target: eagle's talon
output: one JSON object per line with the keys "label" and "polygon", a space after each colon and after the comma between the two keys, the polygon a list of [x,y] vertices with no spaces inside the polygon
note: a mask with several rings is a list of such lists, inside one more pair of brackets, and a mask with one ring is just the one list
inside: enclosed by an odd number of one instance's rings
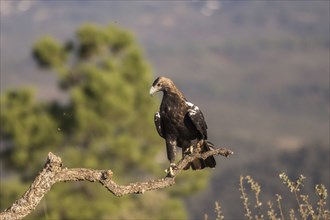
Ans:
{"label": "eagle's talon", "polygon": [[168,175],[171,177],[175,176],[174,175],[173,169],[171,168],[170,167]]}
{"label": "eagle's talon", "polygon": [[165,172],[169,175],[167,176],[173,177],[174,175],[174,169],[177,169],[177,167],[175,163],[170,163],[170,165],[168,169],[165,169]]}
{"label": "eagle's talon", "polygon": [[184,153],[186,155],[192,155],[194,152],[194,150],[193,146],[191,146],[185,150]]}
{"label": "eagle's talon", "polygon": [[170,168],[172,168],[177,169],[177,165],[174,163],[170,163]]}

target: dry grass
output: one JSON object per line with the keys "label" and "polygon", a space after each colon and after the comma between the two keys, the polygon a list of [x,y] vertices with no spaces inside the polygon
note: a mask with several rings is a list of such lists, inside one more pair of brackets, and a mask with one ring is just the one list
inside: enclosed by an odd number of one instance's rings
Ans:
{"label": "dry grass", "polygon": [[[291,208],[288,213],[283,213],[282,202],[282,196],[276,193],[276,201],[267,201],[267,206],[264,207],[260,199],[261,187],[251,176],[240,176],[239,188],[243,205],[244,216],[250,220],[254,219],[259,220],[269,219],[274,220],[283,220],[287,219],[294,220],[302,219],[305,220],[309,219],[316,220],[330,220],[330,212],[327,206],[327,200],[328,195],[327,190],[323,184],[317,184],[315,187],[315,192],[318,197],[318,200],[316,204],[312,204],[309,200],[309,195],[300,194],[304,185],[303,184],[306,177],[300,175],[298,179],[294,181],[289,178],[286,173],[281,173],[279,176],[283,183],[290,191],[294,197],[297,203],[297,208]],[[225,219],[220,206],[219,202],[215,202],[215,206],[216,220],[221,220]],[[204,219],[208,220],[208,215],[205,213]]]}

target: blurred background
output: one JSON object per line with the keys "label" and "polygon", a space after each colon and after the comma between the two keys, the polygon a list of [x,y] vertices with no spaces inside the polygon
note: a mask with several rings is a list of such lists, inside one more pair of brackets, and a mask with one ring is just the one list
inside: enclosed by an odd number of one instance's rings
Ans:
{"label": "blurred background", "polygon": [[303,192],[309,194],[311,203],[317,200],[314,190],[315,184],[323,183],[329,190],[329,110],[329,1],[46,1],[13,1],[1,0],[1,151],[1,211],[22,195],[42,167],[49,151],[61,156],[65,166],[111,169],[115,172],[115,180],[122,184],[164,176],[163,170],[168,166],[163,140],[158,136],[153,124],[153,114],[158,108],[161,97],[151,98],[148,93],[152,80],[161,75],[171,78],[183,92],[189,100],[201,108],[208,124],[209,139],[218,146],[231,148],[235,154],[230,158],[217,157],[217,169],[199,172],[187,171],[178,177],[176,185],[168,189],[120,198],[116,198],[97,185],[88,183],[58,183],[29,217],[33,219],[99,219],[116,218],[201,219],[206,212],[211,218],[215,216],[213,203],[219,200],[225,219],[240,219],[244,217],[243,207],[238,188],[240,175],[251,175],[261,186],[261,198],[264,204],[269,200],[275,200],[277,194],[282,194],[286,211],[294,206],[295,199],[277,176],[285,171],[291,179],[297,179],[301,173],[307,177]]}

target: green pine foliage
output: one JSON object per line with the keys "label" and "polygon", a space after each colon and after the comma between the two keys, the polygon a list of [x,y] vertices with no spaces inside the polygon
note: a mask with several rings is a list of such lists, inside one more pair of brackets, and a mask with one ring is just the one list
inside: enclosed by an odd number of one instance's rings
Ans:
{"label": "green pine foliage", "polygon": [[[1,108],[0,114],[1,124],[1,138],[8,147],[2,153],[1,158],[5,165],[6,171],[15,171],[19,170],[22,178],[30,178],[35,176],[37,169],[40,169],[40,165],[49,151],[55,149],[61,140],[61,136],[57,131],[57,123],[48,113],[43,103],[37,103],[33,96],[34,96],[33,89],[22,89],[15,91],[8,91],[2,95],[0,100]],[[29,161],[33,161],[28,166]],[[15,149],[19,147],[19,151]]]}
{"label": "green pine foliage", "polygon": [[[3,178],[1,178],[1,209],[6,208],[22,195],[44,164],[47,153],[51,151],[60,156],[67,167],[85,167],[99,169],[111,169],[114,173],[114,180],[122,184],[165,176],[164,170],[168,165],[163,141],[154,129],[153,116],[158,107],[159,103],[149,97],[148,91],[153,79],[151,69],[132,34],[114,25],[103,27],[92,24],[84,24],[75,33],[75,37],[66,43],[62,43],[49,36],[40,38],[32,47],[32,54],[38,66],[57,73],[59,87],[68,94],[68,100],[63,104],[52,101],[42,103],[35,99],[33,90],[29,89],[10,90],[1,95],[1,140],[5,147],[1,152]],[[112,195],[99,185],[84,182],[66,183],[59,183],[47,194],[35,211],[27,217],[33,219],[78,219],[159,218],[186,218],[187,216],[183,203],[182,196],[197,191],[206,185],[208,178],[208,171],[198,172],[186,171],[182,178],[178,178],[175,188],[146,193],[142,195],[131,195],[119,198]]]}
{"label": "green pine foliage", "polygon": [[67,60],[67,52],[65,47],[61,46],[59,42],[56,41],[53,37],[49,36],[45,36],[40,39],[38,43],[33,46],[33,56],[38,63],[40,67],[42,67],[47,68],[56,66],[61,65]]}

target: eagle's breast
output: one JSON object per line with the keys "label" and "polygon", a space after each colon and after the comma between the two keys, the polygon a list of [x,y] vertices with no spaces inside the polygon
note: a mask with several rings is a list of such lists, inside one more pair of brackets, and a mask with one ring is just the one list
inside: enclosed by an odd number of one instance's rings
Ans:
{"label": "eagle's breast", "polygon": [[160,112],[163,122],[164,130],[168,137],[173,137],[190,140],[191,139],[195,139],[194,136],[196,133],[194,126],[190,123],[187,123],[187,116],[188,106],[186,101],[182,99],[178,99],[177,97],[173,97],[168,95],[163,97],[162,103],[161,105]]}

